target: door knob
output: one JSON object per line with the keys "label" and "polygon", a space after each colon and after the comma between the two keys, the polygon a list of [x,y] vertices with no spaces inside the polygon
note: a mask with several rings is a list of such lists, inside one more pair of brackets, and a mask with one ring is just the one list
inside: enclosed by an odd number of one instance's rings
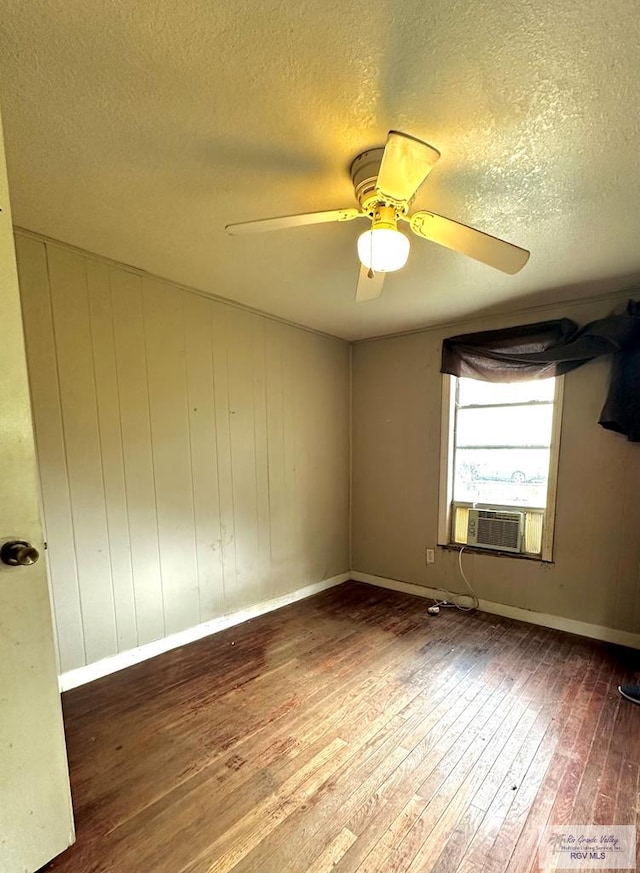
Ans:
{"label": "door knob", "polygon": [[30,565],[36,562],[39,558],[39,553],[36,548],[26,541],[15,540],[7,542],[0,548],[0,560],[4,563],[11,566],[21,566]]}

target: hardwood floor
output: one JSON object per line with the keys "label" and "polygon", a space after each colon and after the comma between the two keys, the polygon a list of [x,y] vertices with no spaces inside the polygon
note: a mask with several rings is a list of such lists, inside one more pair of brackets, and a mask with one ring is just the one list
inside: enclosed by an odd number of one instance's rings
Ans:
{"label": "hardwood floor", "polygon": [[537,870],[536,846],[541,827],[547,823],[639,824],[640,708],[620,699],[615,687],[640,669],[639,653],[486,614],[443,610],[437,618],[428,617],[424,600],[351,582],[63,695],[78,838],[76,845],[46,868],[61,873],[279,873],[462,871],[468,873]]}

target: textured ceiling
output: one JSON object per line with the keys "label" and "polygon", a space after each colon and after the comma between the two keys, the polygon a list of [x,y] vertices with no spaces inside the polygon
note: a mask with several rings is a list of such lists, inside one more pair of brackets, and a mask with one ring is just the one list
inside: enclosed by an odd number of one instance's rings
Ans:
{"label": "textured ceiling", "polygon": [[[346,338],[372,336],[500,308],[513,308],[624,287],[640,276],[640,173],[638,169],[640,90],[640,17],[635,0],[543,0],[513,3],[490,0],[233,0],[137,0],[37,0],[1,0],[0,87],[15,221],[18,225],[255,308]],[[355,247],[360,221],[230,239],[223,230],[225,223],[282,214],[355,205],[347,167],[360,150],[383,143],[389,127],[404,130],[435,145],[443,156],[417,197],[416,206],[435,210],[531,249],[531,261],[517,277],[506,276],[432,244],[413,239],[408,267],[389,277],[381,300],[358,305],[353,300],[358,269]]]}

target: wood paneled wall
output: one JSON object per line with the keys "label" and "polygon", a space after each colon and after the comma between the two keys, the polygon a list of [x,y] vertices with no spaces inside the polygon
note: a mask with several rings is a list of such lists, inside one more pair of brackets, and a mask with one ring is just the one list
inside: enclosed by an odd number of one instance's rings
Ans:
{"label": "wood paneled wall", "polygon": [[16,238],[60,665],[63,672],[348,570],[349,345],[217,302],[185,289],[20,232]]}

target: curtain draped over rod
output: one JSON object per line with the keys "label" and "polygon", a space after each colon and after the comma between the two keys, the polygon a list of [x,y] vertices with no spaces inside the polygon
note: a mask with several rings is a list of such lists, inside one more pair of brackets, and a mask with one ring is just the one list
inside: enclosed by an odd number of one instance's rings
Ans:
{"label": "curtain draped over rod", "polygon": [[581,327],[574,321],[564,318],[496,330],[459,335],[443,340],[441,372],[461,377],[473,378],[493,382],[510,382],[552,377],[564,374],[602,355],[612,355],[611,375],[608,394],[598,422],[604,427],[626,435],[630,441],[640,441],[640,303],[630,300],[624,312],[610,315]]}

